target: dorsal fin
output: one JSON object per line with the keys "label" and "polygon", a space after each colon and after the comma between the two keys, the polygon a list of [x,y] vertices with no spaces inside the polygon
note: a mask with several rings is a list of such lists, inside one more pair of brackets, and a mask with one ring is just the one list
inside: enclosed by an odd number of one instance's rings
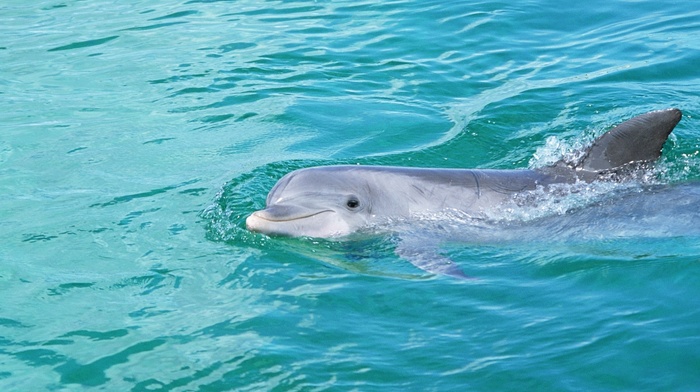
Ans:
{"label": "dorsal fin", "polygon": [[631,164],[654,161],[660,157],[662,148],[668,137],[683,115],[679,109],[669,109],[649,112],[635,117],[615,127],[596,139],[576,168],[588,172],[605,172]]}

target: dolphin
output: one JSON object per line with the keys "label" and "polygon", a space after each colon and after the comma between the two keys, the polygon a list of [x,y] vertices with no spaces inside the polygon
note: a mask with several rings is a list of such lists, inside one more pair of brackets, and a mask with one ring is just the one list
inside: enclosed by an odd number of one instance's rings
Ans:
{"label": "dolphin", "polygon": [[[486,169],[457,169],[345,165],[310,167],[291,172],[282,177],[270,191],[266,200],[266,208],[252,213],[246,220],[247,230],[271,235],[339,238],[370,228],[375,229],[396,220],[408,221],[418,217],[454,213],[474,219],[495,219],[502,206],[516,195],[557,184],[599,181],[622,180],[630,171],[657,160],[668,137],[683,115],[680,110],[673,108],[645,113],[623,122],[600,136],[587,148],[576,162],[560,161],[550,166],[533,169],[500,170]],[[419,268],[434,273],[466,277],[455,265],[435,251],[421,249],[421,245],[406,239],[396,250],[399,255],[408,259]]]}

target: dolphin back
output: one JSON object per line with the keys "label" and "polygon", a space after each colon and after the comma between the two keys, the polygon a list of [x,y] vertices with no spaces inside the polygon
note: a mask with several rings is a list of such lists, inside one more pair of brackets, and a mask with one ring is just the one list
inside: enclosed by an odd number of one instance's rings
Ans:
{"label": "dolphin back", "polygon": [[649,112],[635,117],[618,125],[601,136],[594,142],[576,168],[588,172],[604,172],[639,163],[656,161],[660,156],[662,148],[668,137],[683,115],[679,109],[669,109]]}

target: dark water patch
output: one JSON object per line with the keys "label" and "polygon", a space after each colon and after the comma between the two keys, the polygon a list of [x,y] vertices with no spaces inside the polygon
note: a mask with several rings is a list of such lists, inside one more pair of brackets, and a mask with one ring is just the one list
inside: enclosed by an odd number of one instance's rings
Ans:
{"label": "dark water patch", "polygon": [[26,328],[30,327],[30,326],[18,321],[12,319],[6,318],[0,318],[0,327],[17,328]]}
{"label": "dark water patch", "polygon": [[223,80],[237,82],[235,81],[249,80],[251,75],[257,75],[258,77],[267,76],[272,76],[295,73],[294,69],[285,66],[279,63],[265,59],[255,59],[255,65],[248,65],[239,67],[229,70],[222,70],[221,74],[231,74],[236,75],[221,79]]}
{"label": "dark water patch", "polygon": [[[274,53],[266,54],[259,57],[261,58],[255,62],[259,64],[280,64],[297,63],[300,65],[325,64],[328,62],[328,58],[324,55],[314,55],[310,54],[306,51],[301,51],[297,49],[292,50],[280,51]],[[288,68],[289,71],[296,73],[296,71],[292,68]],[[361,62],[361,58],[355,61]],[[369,62],[373,63],[375,62],[369,59]]]}
{"label": "dark water patch", "polygon": [[271,7],[261,8],[243,11],[236,13],[238,15],[249,16],[272,15],[279,15],[282,11],[285,15],[289,15],[289,18],[297,18],[299,13],[314,13],[317,11],[321,11],[325,9],[325,7],[319,6],[288,6],[286,7],[277,8],[275,7]]}
{"label": "dark water patch", "polygon": [[105,356],[95,361],[85,364],[81,364],[71,358],[66,359],[64,363],[53,369],[60,374],[62,383],[69,384],[78,384],[84,386],[98,386],[107,383],[110,379],[106,374],[107,370],[117,365],[125,363],[129,361],[131,356],[147,352],[151,352],[167,342],[163,339],[155,339],[138,343],[114,354]]}
{"label": "dark water patch", "polygon": [[259,381],[259,374],[265,374],[266,377],[277,379],[276,385],[281,390],[304,390],[301,386],[305,384],[304,377],[289,377],[289,372],[286,366],[279,366],[278,364],[285,363],[289,363],[289,356],[282,354],[265,353],[252,356],[247,358],[239,357],[226,361],[227,369],[231,369],[222,374],[218,380],[212,381],[204,385],[205,389],[212,390],[239,389],[244,389],[249,386],[254,385],[264,389],[264,385]]}
{"label": "dark water patch", "polygon": [[218,91],[218,90],[210,88],[211,87],[188,87],[177,91],[170,96],[172,97],[182,95],[193,94],[212,93]]}
{"label": "dark water patch", "polygon": [[200,196],[205,193],[206,193],[210,190],[206,188],[191,188],[193,189],[188,189],[180,191],[179,193],[182,194],[192,196]]}
{"label": "dark water patch", "polygon": [[169,227],[168,226],[168,231],[173,235],[177,235],[181,233],[182,232],[187,230],[187,228],[185,225],[181,224],[174,224]]}
{"label": "dark water patch", "polygon": [[52,339],[43,343],[42,346],[66,346],[70,345],[75,344],[75,341],[71,339]]}
{"label": "dark water patch", "polygon": [[68,7],[68,5],[66,4],[57,4],[51,6],[43,7],[42,10],[47,11],[55,9],[64,8]]}
{"label": "dark water patch", "polygon": [[268,97],[273,93],[270,91],[264,91],[266,92],[245,93],[232,96],[228,96],[219,101],[206,105],[194,106],[190,106],[175,108],[169,110],[170,113],[183,113],[196,112],[206,110],[224,108],[260,101]]}
{"label": "dark water patch", "polygon": [[138,199],[152,197],[161,194],[163,194],[176,189],[199,182],[199,179],[195,179],[180,183],[175,185],[158,188],[145,192],[138,193],[115,197],[111,201],[103,203],[96,203],[89,206],[92,207],[106,207],[118,204],[125,203]]}
{"label": "dark water patch", "polygon": [[261,92],[245,93],[234,96],[230,96],[226,97],[218,102],[202,107],[196,108],[196,110],[221,108],[231,106],[255,102],[263,99],[269,97],[270,94],[267,90],[266,92]]}
{"label": "dark water patch", "polygon": [[48,49],[48,52],[69,50],[78,49],[95,46],[101,45],[111,41],[118,38],[120,36],[112,36],[104,38],[84,41],[76,42],[66,45],[50,49]]}
{"label": "dark water patch", "polygon": [[167,78],[150,80],[149,79],[148,83],[153,84],[164,84],[173,83],[181,81],[188,81],[194,79],[208,76],[208,73],[198,73],[194,74],[188,74],[184,75],[172,76]]}
{"label": "dark water patch", "polygon": [[[127,226],[132,223],[134,219],[139,218],[145,215],[154,213],[160,210],[160,208],[152,208],[152,209],[133,211],[129,213],[122,219],[117,223],[120,226]],[[141,225],[150,224],[150,222],[146,222]]]}
{"label": "dark water patch", "polygon": [[193,10],[189,10],[187,11],[183,11],[177,12],[163,16],[150,19],[148,20],[155,21],[182,17],[199,14],[199,11]]}
{"label": "dark water patch", "polygon": [[238,122],[243,121],[247,119],[258,115],[258,113],[252,112],[247,112],[249,113],[245,113],[237,118],[236,119],[235,121]]}
{"label": "dark water patch", "polygon": [[232,1],[230,0],[190,0],[184,3],[185,4],[206,4],[225,3],[232,3]]}
{"label": "dark water patch", "polygon": [[46,242],[54,239],[59,237],[57,235],[39,234],[25,234],[23,237],[22,242],[27,242],[31,243],[38,242]]}
{"label": "dark water patch", "polygon": [[151,274],[136,276],[124,279],[110,286],[110,289],[115,290],[132,287],[137,287],[142,289],[139,295],[146,296],[158,290],[166,288],[171,288],[175,289],[179,288],[182,282],[183,278],[172,273],[173,271],[153,269]]}
{"label": "dark water patch", "polygon": [[224,155],[234,155],[239,154],[246,151],[253,151],[257,147],[267,142],[261,138],[259,139],[253,139],[241,141],[234,144],[230,145],[224,147],[219,150],[219,154]]}
{"label": "dark water patch", "polygon": [[313,35],[322,36],[328,34],[333,34],[335,31],[335,29],[328,27],[321,27],[315,26],[317,27],[310,27],[299,29],[294,30],[290,30],[290,33],[308,35]]}
{"label": "dark water patch", "polygon": [[[150,379],[139,382],[134,385],[133,391],[145,391],[161,390],[166,391],[180,389],[195,381],[208,377],[227,363],[215,363],[205,368],[194,371],[192,375],[176,379],[167,383],[162,382],[155,379]],[[231,386],[225,386],[224,389],[229,389]]]}
{"label": "dark water patch", "polygon": [[120,31],[144,31],[153,30],[161,28],[173,26],[187,23],[189,22],[180,21],[182,22],[174,22],[162,23],[144,26],[127,28]]}
{"label": "dark water patch", "polygon": [[91,288],[95,286],[95,283],[89,282],[79,282],[77,283],[70,283],[60,284],[57,288],[49,289],[47,294],[50,296],[57,296],[66,294],[66,293],[75,289]]}
{"label": "dark water patch", "polygon": [[127,316],[134,318],[147,318],[154,317],[170,313],[173,311],[160,309],[157,307],[151,306],[149,307],[145,307],[136,311],[130,312]]}
{"label": "dark water patch", "polygon": [[106,332],[83,330],[79,330],[68,332],[60,337],[66,338],[73,337],[85,337],[93,341],[110,340],[123,337],[128,335],[129,331],[126,329],[115,329],[117,330],[105,331]]}
{"label": "dark water patch", "polygon": [[222,122],[230,119],[235,117],[235,115],[233,114],[225,114],[221,115],[215,115],[198,118],[196,121],[198,121],[206,123],[213,123]]}
{"label": "dark water patch", "polygon": [[87,147],[79,147],[72,149],[67,152],[66,154],[73,154],[73,153],[87,149]]}
{"label": "dark water patch", "polygon": [[167,141],[176,140],[176,138],[172,137],[168,137],[164,138],[160,138],[147,141],[146,141],[142,143],[143,145],[152,144],[161,144]]}
{"label": "dark water patch", "polygon": [[[23,237],[22,242],[34,243],[37,242],[47,242],[55,239],[65,235],[76,235],[77,233],[73,231],[62,231],[55,234],[40,233],[32,234],[24,234]],[[77,230],[80,231],[82,230]]]}
{"label": "dark water patch", "polygon": [[221,52],[226,53],[233,51],[235,51],[257,47],[257,44],[253,43],[243,42],[235,42],[237,43],[232,43],[223,45],[218,48]]}
{"label": "dark water patch", "polygon": [[47,366],[53,366],[63,362],[67,359],[65,356],[49,349],[38,349],[32,349],[24,350],[13,353],[15,357],[34,367]]}

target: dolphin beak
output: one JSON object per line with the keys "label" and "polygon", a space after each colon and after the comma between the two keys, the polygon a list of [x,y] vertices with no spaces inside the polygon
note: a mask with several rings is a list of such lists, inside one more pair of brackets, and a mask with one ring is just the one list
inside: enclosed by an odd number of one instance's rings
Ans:
{"label": "dolphin beak", "polygon": [[249,216],[246,220],[246,226],[248,230],[265,233],[274,233],[278,231],[274,230],[276,226],[311,217],[326,212],[332,212],[332,210],[323,210],[311,209],[299,206],[291,205],[272,205],[262,210],[256,211]]}

